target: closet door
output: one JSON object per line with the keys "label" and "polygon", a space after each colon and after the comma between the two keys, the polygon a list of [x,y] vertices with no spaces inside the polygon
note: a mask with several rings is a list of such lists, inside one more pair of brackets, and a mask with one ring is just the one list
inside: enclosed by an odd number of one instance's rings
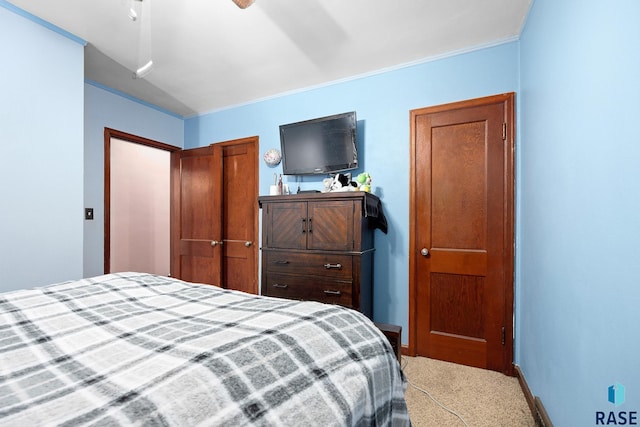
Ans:
{"label": "closet door", "polygon": [[224,288],[258,294],[258,245],[257,241],[258,219],[258,205],[257,201],[258,193],[258,137],[252,137],[220,143],[222,147],[223,167],[223,200],[222,207],[223,215],[222,228],[223,238],[222,263],[223,273],[222,282]]}
{"label": "closet door", "polygon": [[172,154],[172,178],[171,263],[171,276],[187,281],[222,286],[222,205],[223,183],[222,151],[220,146],[212,146],[180,151]]}
{"label": "closet door", "polygon": [[250,137],[215,144],[205,147],[177,152],[172,157],[171,276],[188,281],[215,285],[225,288],[258,294],[258,267],[257,263],[258,243],[258,200],[258,137]]}

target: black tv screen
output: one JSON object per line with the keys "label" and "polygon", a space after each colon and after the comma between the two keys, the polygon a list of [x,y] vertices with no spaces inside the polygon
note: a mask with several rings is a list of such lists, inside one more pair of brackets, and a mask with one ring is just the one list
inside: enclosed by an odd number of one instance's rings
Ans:
{"label": "black tv screen", "polygon": [[356,120],[356,112],[349,112],[340,114],[293,123],[280,126],[280,134],[283,170],[284,175],[301,175],[324,174],[355,169],[358,167]]}

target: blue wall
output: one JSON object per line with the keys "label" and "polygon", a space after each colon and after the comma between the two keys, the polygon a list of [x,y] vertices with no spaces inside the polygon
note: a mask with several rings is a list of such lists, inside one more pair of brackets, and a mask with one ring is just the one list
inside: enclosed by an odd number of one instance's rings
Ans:
{"label": "blue wall", "polygon": [[[220,141],[254,135],[260,136],[260,153],[269,148],[279,148],[278,125],[353,110],[357,112],[360,135],[360,159],[363,164],[356,173],[365,170],[372,174],[374,191],[382,199],[389,224],[389,234],[376,231],[374,311],[375,320],[402,325],[405,332],[408,327],[409,165],[409,113],[411,109],[518,90],[518,42],[511,42],[487,48],[313,89],[187,119],[185,123],[185,147],[197,147]],[[281,173],[281,166],[270,168],[260,162],[260,194],[267,194],[274,172]],[[304,177],[302,189],[321,189],[320,178],[312,179]],[[407,334],[403,332],[403,343],[408,343]],[[289,181],[290,187],[295,190],[295,181]]]}
{"label": "blue wall", "polygon": [[[3,132],[0,141],[0,152],[6,160],[0,170],[0,176],[5,184],[0,186],[2,205],[0,212],[0,291],[27,288],[59,281],[103,274],[104,224],[104,128],[107,127],[180,147],[184,140],[184,120],[180,117],[84,79],[84,41],[4,1],[0,0],[0,56],[3,60],[0,70],[0,122]],[[83,221],[83,207],[94,207],[94,221]]]}
{"label": "blue wall", "polygon": [[69,37],[37,23],[6,2],[0,0],[0,98],[0,156],[2,163],[0,172],[0,292],[82,277],[83,259],[82,235],[83,195],[83,41]]}
{"label": "blue wall", "polygon": [[[520,152],[519,266],[517,274],[520,293],[517,305],[520,317],[518,360],[533,393],[539,395],[555,426],[588,426],[596,424],[595,411],[640,411],[640,283],[638,277],[640,230],[640,144],[638,134],[640,87],[640,3],[636,0],[618,0],[610,2],[567,0],[535,0],[521,37]],[[626,386],[626,403],[617,407],[607,402],[607,388],[616,382]]]}
{"label": "blue wall", "polygon": [[85,104],[84,161],[85,165],[84,184],[84,206],[94,208],[94,221],[84,221],[84,277],[88,277],[103,274],[104,268],[104,127],[110,128],[179,147],[183,147],[184,131],[184,121],[180,118],[157,109],[152,108],[112,90],[90,82],[85,85]]}

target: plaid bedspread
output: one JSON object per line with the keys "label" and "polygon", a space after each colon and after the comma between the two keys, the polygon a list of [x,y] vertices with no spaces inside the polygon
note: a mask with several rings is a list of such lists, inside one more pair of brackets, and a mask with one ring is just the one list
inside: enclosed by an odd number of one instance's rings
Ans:
{"label": "plaid bedspread", "polygon": [[355,311],[333,305],[268,298],[141,273],[121,273],[33,289],[0,294],[0,425],[26,427],[43,425],[158,426],[242,426],[250,424],[269,426],[360,426],[409,425],[409,420],[404,399],[405,380],[390,345],[369,320]]}

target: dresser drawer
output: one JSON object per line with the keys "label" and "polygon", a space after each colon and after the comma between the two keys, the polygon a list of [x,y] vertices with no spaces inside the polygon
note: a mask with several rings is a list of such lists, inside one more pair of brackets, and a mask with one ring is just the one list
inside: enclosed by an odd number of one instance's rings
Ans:
{"label": "dresser drawer", "polygon": [[324,276],[331,279],[352,280],[352,256],[348,255],[334,254],[328,254],[270,251],[264,251],[263,266],[268,272],[283,273],[291,274]]}
{"label": "dresser drawer", "polygon": [[342,281],[332,280],[325,277],[320,277],[297,275],[292,275],[273,273],[268,273],[266,283],[262,283],[262,295],[301,300],[310,300],[353,307],[353,301],[352,290],[353,286],[351,281]]}

